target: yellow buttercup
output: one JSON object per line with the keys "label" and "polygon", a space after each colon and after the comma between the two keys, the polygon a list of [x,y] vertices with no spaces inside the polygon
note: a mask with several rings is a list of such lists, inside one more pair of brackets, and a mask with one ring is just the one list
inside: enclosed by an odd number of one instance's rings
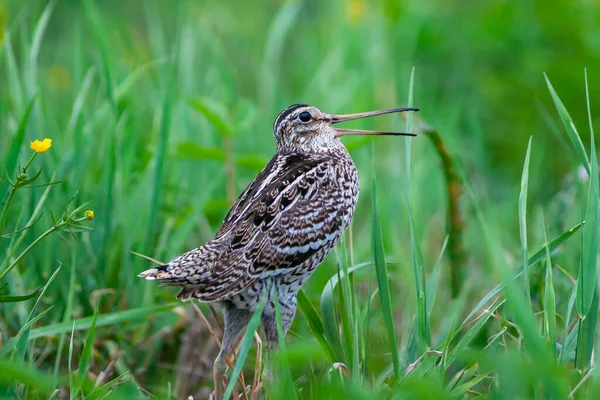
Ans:
{"label": "yellow buttercup", "polygon": [[37,139],[35,141],[31,142],[30,141],[30,145],[31,149],[38,153],[46,152],[52,145],[52,140],[48,138],[46,138],[41,141]]}

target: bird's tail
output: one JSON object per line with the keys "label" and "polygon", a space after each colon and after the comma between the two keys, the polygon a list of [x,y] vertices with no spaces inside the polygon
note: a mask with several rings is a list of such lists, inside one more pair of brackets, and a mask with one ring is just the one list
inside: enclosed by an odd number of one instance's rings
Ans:
{"label": "bird's tail", "polygon": [[[164,286],[182,286],[182,291],[177,297],[183,300],[194,298],[207,302],[218,301],[231,296],[244,289],[257,278],[240,275],[240,264],[243,254],[236,254],[235,258],[230,257],[225,260],[219,259],[219,252],[209,246],[210,242],[205,245],[183,254],[166,264],[154,267],[142,272],[138,276],[147,280],[157,281]],[[223,264],[229,268],[215,267]]]}
{"label": "bird's tail", "polygon": [[157,281],[163,286],[181,286],[182,288],[181,292],[177,295],[177,298],[183,301],[189,301],[192,299],[199,299],[208,302],[215,301],[207,298],[211,293],[204,293],[204,291],[206,282],[199,281],[193,284],[185,278],[173,274],[172,268],[169,268],[169,264],[165,264],[160,266],[146,270],[137,276],[148,280]]}
{"label": "bird's tail", "polygon": [[171,284],[176,285],[179,283],[180,279],[178,277],[174,277],[173,275],[167,268],[170,264],[165,264],[160,266],[146,270],[139,274],[138,277],[144,278],[147,280],[156,280],[161,282],[162,284],[167,285]]}

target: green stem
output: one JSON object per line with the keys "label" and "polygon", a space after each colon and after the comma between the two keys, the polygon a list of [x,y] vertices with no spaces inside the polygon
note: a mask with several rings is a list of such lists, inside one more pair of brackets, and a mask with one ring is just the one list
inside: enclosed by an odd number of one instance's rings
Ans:
{"label": "green stem", "polygon": [[38,153],[36,152],[34,152],[27,163],[23,169],[24,174]]}
{"label": "green stem", "polygon": [[7,215],[7,212],[12,199],[16,190],[16,186],[12,185],[11,189],[6,202],[2,211],[2,214],[0,218],[0,237],[4,232],[4,228]]}
{"label": "green stem", "polygon": [[[35,240],[0,274],[0,281],[21,261],[28,252],[46,237],[69,223],[66,221],[62,221],[57,224],[53,226],[41,235]],[[86,217],[75,219],[69,222],[74,223],[80,222],[86,220]],[[8,259],[13,255],[11,254]]]}
{"label": "green stem", "polygon": [[[18,185],[16,184],[21,180],[21,174],[17,174],[17,182],[12,187],[7,200],[2,211],[2,214],[0,218],[0,237],[3,233],[6,220],[7,216],[8,209]],[[26,173],[27,170],[33,160],[37,154],[37,152],[34,152],[25,166],[22,170],[22,173]]]}

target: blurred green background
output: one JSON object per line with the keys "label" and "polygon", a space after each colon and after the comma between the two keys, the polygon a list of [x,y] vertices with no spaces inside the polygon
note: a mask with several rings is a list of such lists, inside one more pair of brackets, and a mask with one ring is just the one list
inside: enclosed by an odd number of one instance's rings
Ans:
{"label": "blurred green background", "polygon": [[[61,263],[61,270],[41,301],[45,309],[53,305],[37,326],[52,326],[92,315],[94,308],[106,315],[173,302],[176,290],[160,289],[135,277],[152,263],[131,254],[132,250],[165,261],[210,239],[235,198],[270,159],[275,149],[271,125],[279,112],[292,103],[310,103],[329,113],[348,113],[407,105],[411,75],[414,67],[414,105],[421,109],[415,120],[416,131],[424,122],[438,131],[473,196],[462,195],[460,207],[465,224],[463,243],[466,256],[460,272],[464,287],[459,304],[451,300],[447,260],[442,265],[437,304],[453,304],[455,314],[464,317],[463,304],[474,304],[500,280],[482,241],[482,227],[476,223],[476,209],[480,209],[502,252],[496,255],[511,268],[520,265],[518,198],[527,142],[533,136],[529,189],[530,247],[538,250],[544,243],[543,212],[549,239],[581,221],[582,206],[577,160],[555,110],[544,79],[545,71],[573,118],[586,149],[590,150],[583,69],[587,68],[593,122],[600,105],[600,3],[593,1],[392,1],[388,0],[280,1],[77,1],[5,0],[0,5],[0,157],[4,159],[29,102],[35,99],[19,159],[24,164],[31,152],[25,142],[50,137],[54,146],[36,159],[44,181],[61,180],[49,193],[41,220],[25,234],[30,242],[51,225],[51,216],[73,195],[77,204],[90,201],[96,216],[88,233],[47,237],[8,277],[10,294],[23,294],[42,286]],[[351,264],[371,261],[371,175],[375,167],[385,250],[391,261],[390,279],[401,344],[406,342],[416,307],[406,194],[405,140],[399,138],[357,139],[345,140],[360,171],[362,190],[352,230]],[[210,386],[210,367],[188,377],[181,367],[212,361],[215,348],[201,350],[196,361],[185,360],[182,347],[197,328],[198,350],[210,341],[187,305],[176,312],[159,312],[98,330],[92,374],[104,370],[111,359],[118,360],[117,372],[130,370],[138,383],[156,395],[198,393],[198,386]],[[411,139],[411,197],[416,233],[421,245],[427,275],[436,262],[447,231],[447,198],[441,161],[426,135]],[[56,328],[56,335],[37,339],[27,358],[42,371],[66,371],[65,330]],[[23,227],[46,188],[19,191],[10,210],[8,226],[13,230]],[[0,304],[0,332],[5,343],[27,322],[30,303]],[[385,370],[385,332],[380,314],[375,310],[371,340],[374,370]],[[317,304],[324,286],[336,270],[336,256],[331,256],[305,287],[308,297]],[[352,123],[357,128],[404,129],[405,121],[396,115]],[[576,277],[580,245],[570,241],[560,260],[561,267]],[[443,306],[432,312],[433,341],[442,339],[450,324]],[[566,309],[572,282],[564,274],[556,278],[558,305]],[[298,313],[289,341],[312,337],[302,313]],[[361,302],[368,298],[369,272],[361,270],[355,281]],[[76,347],[80,350],[86,331],[75,331]],[[532,287],[543,287],[540,273],[532,277]],[[14,241],[2,239],[0,250],[8,249]]]}

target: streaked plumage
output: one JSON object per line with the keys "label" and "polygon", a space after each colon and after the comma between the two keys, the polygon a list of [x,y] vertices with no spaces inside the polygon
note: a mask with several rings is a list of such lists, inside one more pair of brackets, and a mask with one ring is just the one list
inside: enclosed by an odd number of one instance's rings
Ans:
{"label": "streaked plumage", "polygon": [[[156,280],[165,285],[183,287],[177,298],[184,300],[197,299],[204,302],[218,302],[224,306],[226,333],[223,341],[225,353],[245,326],[265,293],[269,297],[263,311],[262,324],[269,349],[277,343],[274,301],[271,297],[274,288],[282,309],[284,332],[289,328],[295,313],[297,292],[316,268],[329,254],[341,237],[344,229],[350,224],[358,198],[359,180],[356,168],[348,152],[339,139],[343,134],[353,133],[348,130],[337,130],[330,125],[349,119],[398,111],[401,109],[346,116],[329,115],[309,105],[292,105],[278,115],[274,125],[277,152],[264,169],[239,197],[227,215],[213,240],[172,260],[168,264],[142,272],[140,276],[150,280]],[[215,378],[223,368],[224,351],[217,358]]]}
{"label": "streaked plumage", "polygon": [[[184,254],[152,272],[152,277],[165,284],[183,286],[183,291],[177,296],[184,300],[196,298],[202,301],[223,301],[239,293],[254,283],[284,274],[291,274],[301,279],[308,270],[313,271],[314,259],[324,258],[340,239],[342,226],[348,224],[353,213],[358,194],[358,177],[355,167],[345,149],[341,147],[336,153],[315,155],[307,154],[290,154],[276,155],[257,178],[250,185],[235,204],[225,219],[215,238],[199,248]],[[339,153],[346,153],[335,157]]]}

